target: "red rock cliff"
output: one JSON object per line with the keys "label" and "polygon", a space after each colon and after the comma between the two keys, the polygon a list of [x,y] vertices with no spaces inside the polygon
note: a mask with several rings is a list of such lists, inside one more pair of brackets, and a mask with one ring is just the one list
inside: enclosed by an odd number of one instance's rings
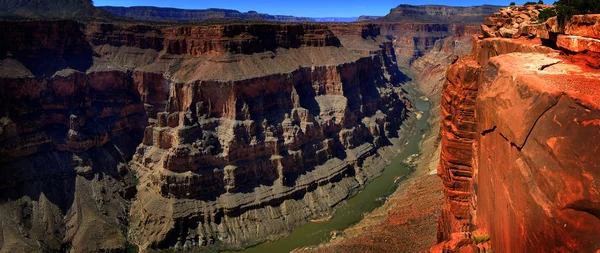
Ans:
{"label": "red rock cliff", "polygon": [[[557,39],[557,50],[543,46],[539,39],[510,39],[492,38],[476,40],[472,55],[459,60],[448,69],[443,90],[442,154],[438,171],[444,182],[445,201],[443,214],[440,219],[438,236],[439,244],[432,251],[454,252],[468,249],[476,251],[492,249],[497,252],[594,252],[600,248],[600,221],[598,212],[600,200],[598,179],[600,175],[599,159],[595,152],[600,134],[596,122],[600,112],[597,98],[600,73],[593,59],[598,50],[595,46],[597,29],[595,16],[574,16],[563,31],[554,27],[554,19],[542,26],[537,26],[538,33],[543,40]],[[521,29],[522,34],[531,34],[529,29]],[[481,240],[488,235],[491,241]]]}

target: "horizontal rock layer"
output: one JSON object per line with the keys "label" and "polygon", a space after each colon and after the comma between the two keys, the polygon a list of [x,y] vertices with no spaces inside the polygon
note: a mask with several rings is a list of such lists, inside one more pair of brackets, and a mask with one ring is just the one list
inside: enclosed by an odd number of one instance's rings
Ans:
{"label": "horizontal rock layer", "polygon": [[[144,249],[180,249],[214,244],[218,247],[241,247],[283,235],[308,219],[331,214],[334,206],[346,199],[382,169],[382,159],[388,159],[394,154],[400,127],[407,116],[408,103],[400,85],[407,77],[397,70],[394,45],[379,35],[379,27],[359,24],[355,27],[276,24],[185,26],[179,27],[92,23],[85,25],[71,21],[0,23],[4,31],[0,46],[1,101],[0,106],[0,164],[1,214],[8,218],[0,228],[0,249],[11,251],[54,250],[94,251],[124,249],[132,242]],[[32,36],[22,30],[35,31]]]}
{"label": "horizontal rock layer", "polygon": [[417,6],[402,4],[395,8],[391,9],[389,14],[377,20],[392,22],[423,23],[449,23],[472,24],[479,24],[483,18],[490,15],[500,9],[500,6],[484,5],[480,6],[462,7],[435,5],[425,5]]}

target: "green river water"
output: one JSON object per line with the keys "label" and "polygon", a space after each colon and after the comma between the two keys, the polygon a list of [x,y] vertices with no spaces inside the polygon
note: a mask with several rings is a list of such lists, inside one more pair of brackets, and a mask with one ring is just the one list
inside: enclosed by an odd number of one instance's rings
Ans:
{"label": "green river water", "polygon": [[398,183],[394,182],[396,177],[408,175],[410,169],[402,162],[411,155],[419,153],[419,144],[422,138],[422,132],[426,130],[428,126],[427,120],[429,116],[429,103],[419,97],[421,95],[409,87],[410,93],[414,95],[415,108],[424,114],[417,122],[416,130],[408,143],[403,148],[402,152],[397,155],[385,169],[381,175],[373,180],[362,190],[356,195],[348,200],[345,204],[337,208],[335,214],[328,221],[317,223],[313,222],[309,222],[293,230],[289,236],[274,241],[266,242],[238,252],[249,253],[269,253],[288,252],[294,249],[307,246],[316,245],[329,240],[331,232],[335,230],[343,230],[357,223],[362,219],[364,214],[372,211],[384,203],[383,197],[389,196],[397,188]]}

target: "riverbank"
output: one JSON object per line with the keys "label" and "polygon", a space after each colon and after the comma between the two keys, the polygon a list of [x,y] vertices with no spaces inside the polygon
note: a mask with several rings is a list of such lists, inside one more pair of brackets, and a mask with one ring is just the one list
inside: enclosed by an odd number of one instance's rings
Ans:
{"label": "riverbank", "polygon": [[399,131],[400,138],[389,139],[391,145],[380,148],[377,152],[378,155],[365,160],[361,167],[365,170],[363,174],[372,175],[366,177],[371,178],[356,194],[351,196],[342,204],[337,206],[331,219],[321,222],[309,222],[294,229],[287,237],[264,243],[244,250],[241,252],[288,252],[298,248],[314,245],[329,241],[332,233],[343,230],[359,222],[368,214],[385,203],[385,199],[393,193],[398,185],[394,179],[406,177],[410,172],[410,168],[403,163],[406,159],[419,152],[419,146],[422,136],[420,132],[426,129],[429,116],[429,103],[420,99],[421,94],[414,88],[405,86],[403,90],[409,88],[408,96],[415,106],[411,111],[410,116],[404,123]]}
{"label": "riverbank", "polygon": [[431,105],[427,130],[423,132],[423,136],[419,144],[419,156],[415,162],[416,166],[413,172],[409,174],[382,206],[367,215],[359,223],[339,232],[334,233],[334,237],[328,242],[315,247],[307,247],[293,251],[296,252],[408,252],[417,252],[426,250],[436,243],[437,223],[442,208],[442,183],[436,172],[441,150],[439,134],[440,124],[440,114],[439,99],[430,99]]}

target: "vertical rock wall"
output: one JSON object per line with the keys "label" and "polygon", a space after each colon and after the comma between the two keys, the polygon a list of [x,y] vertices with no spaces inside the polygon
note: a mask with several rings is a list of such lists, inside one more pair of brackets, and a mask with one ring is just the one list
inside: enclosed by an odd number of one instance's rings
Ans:
{"label": "vertical rock wall", "polygon": [[[600,246],[598,215],[599,159],[595,154],[598,129],[594,123],[598,115],[598,72],[593,62],[586,61],[595,51],[592,43],[576,44],[587,48],[583,50],[568,49],[575,43],[558,42],[558,47],[564,53],[542,46],[539,40],[493,38],[476,41],[472,55],[459,60],[448,69],[446,83],[443,89],[442,155],[438,172],[444,182],[445,203],[438,234],[440,244],[432,248],[432,251],[454,252],[468,248],[478,251],[492,249],[498,252],[595,252]],[[579,43],[595,39],[575,37]],[[546,34],[557,30],[548,25]],[[479,242],[484,237],[492,238],[489,242]],[[583,18],[576,16],[573,22]],[[544,38],[560,38],[565,35]],[[595,22],[587,22],[591,27]]]}

